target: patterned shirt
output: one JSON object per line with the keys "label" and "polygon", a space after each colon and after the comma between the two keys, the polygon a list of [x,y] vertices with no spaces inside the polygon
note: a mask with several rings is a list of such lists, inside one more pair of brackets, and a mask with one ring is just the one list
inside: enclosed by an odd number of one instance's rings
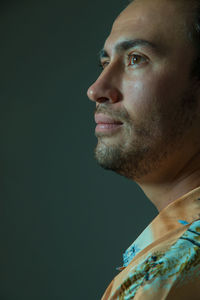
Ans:
{"label": "patterned shirt", "polygon": [[200,186],[171,203],[158,214],[158,215],[125,252],[123,255],[124,266],[120,268],[121,272],[113,279],[102,298],[102,300],[165,300],[200,300]]}

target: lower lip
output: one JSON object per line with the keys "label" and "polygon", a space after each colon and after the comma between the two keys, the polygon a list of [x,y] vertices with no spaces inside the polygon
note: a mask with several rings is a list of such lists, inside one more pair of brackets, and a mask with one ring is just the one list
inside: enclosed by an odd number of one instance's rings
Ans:
{"label": "lower lip", "polygon": [[95,131],[98,132],[109,132],[114,131],[118,129],[123,125],[121,124],[116,124],[104,123],[102,124],[97,124],[96,129]]}

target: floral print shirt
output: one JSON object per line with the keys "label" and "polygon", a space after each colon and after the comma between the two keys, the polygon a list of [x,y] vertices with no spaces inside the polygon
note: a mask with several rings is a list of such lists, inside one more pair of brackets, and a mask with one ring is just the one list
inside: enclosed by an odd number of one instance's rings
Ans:
{"label": "floral print shirt", "polygon": [[118,268],[121,272],[114,278],[103,295],[102,300],[165,300],[200,300],[200,186],[171,203],[158,214],[158,215],[141,234],[131,246],[127,249],[123,255],[123,267]]}

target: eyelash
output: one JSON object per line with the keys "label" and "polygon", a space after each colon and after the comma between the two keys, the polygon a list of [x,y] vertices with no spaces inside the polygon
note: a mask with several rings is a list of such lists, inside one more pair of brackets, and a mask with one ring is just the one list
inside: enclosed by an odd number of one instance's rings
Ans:
{"label": "eyelash", "polygon": [[[138,54],[130,54],[129,56],[128,54],[129,63],[131,59],[134,58],[138,58],[144,61],[145,60],[146,62],[147,59],[145,57]],[[130,64],[127,65],[130,66]]]}
{"label": "eyelash", "polygon": [[[127,56],[129,63],[131,59],[134,58],[141,58],[143,60],[147,61],[147,57],[146,59],[145,57],[138,54],[130,54]],[[104,70],[106,64],[107,66],[108,62],[109,61],[104,61],[106,62],[99,63],[99,66],[101,70]],[[130,62],[129,64],[128,62],[128,66],[131,66]]]}

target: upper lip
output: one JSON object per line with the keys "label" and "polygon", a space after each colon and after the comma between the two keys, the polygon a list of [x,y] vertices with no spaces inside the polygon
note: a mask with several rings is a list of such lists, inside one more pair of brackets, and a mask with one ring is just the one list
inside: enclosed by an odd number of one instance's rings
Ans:
{"label": "upper lip", "polygon": [[98,124],[124,124],[121,121],[113,119],[114,118],[110,117],[107,115],[100,113],[99,114],[95,114],[95,122]]}

